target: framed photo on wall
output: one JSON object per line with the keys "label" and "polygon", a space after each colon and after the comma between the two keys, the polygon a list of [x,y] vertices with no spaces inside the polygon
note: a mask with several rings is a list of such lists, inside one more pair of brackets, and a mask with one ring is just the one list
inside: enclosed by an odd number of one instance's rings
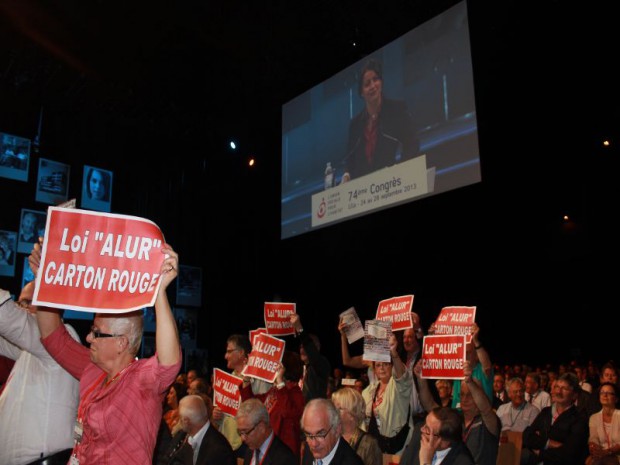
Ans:
{"label": "framed photo on wall", "polygon": [[20,253],[30,253],[34,244],[38,242],[39,236],[43,236],[45,233],[46,221],[46,212],[26,209],[22,209],[21,216],[17,250]]}
{"label": "framed photo on wall", "polygon": [[11,179],[27,182],[30,160],[30,156],[31,140],[13,135],[0,132],[0,176]]}
{"label": "framed photo on wall", "polygon": [[28,256],[25,256],[24,259],[22,273],[22,288],[29,282],[34,280],[35,278],[34,274],[30,268],[28,261]]}
{"label": "framed photo on wall", "polygon": [[176,320],[181,346],[187,349],[196,348],[197,326],[197,309],[192,309],[174,307],[174,315]]}
{"label": "framed photo on wall", "polygon": [[96,167],[85,165],[83,175],[81,207],[93,210],[105,212],[111,212],[112,191],[113,179],[113,172],[111,171]]}
{"label": "framed photo on wall", "polygon": [[42,158],[39,161],[39,168],[37,180],[36,201],[53,205],[57,205],[67,201],[68,197],[68,192],[70,169],[70,165]]}
{"label": "framed photo on wall", "polygon": [[179,273],[177,283],[176,304],[180,306],[192,306],[199,307],[201,303],[202,277],[202,271],[200,267],[196,267],[184,265],[179,265]]}
{"label": "framed photo on wall", "polygon": [[17,231],[10,231],[0,230],[0,276],[8,276],[12,277],[15,276],[16,251],[17,245]]}

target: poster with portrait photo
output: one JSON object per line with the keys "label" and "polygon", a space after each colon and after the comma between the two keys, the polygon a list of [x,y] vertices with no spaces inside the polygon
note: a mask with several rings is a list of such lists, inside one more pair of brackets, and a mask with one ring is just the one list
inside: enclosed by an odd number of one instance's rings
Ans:
{"label": "poster with portrait photo", "polygon": [[179,270],[178,279],[176,285],[176,304],[180,306],[194,306],[198,307],[201,305],[202,277],[202,271],[200,267],[196,267],[184,265],[179,265]]}
{"label": "poster with portrait photo", "polygon": [[22,272],[22,288],[29,282],[34,280],[35,276],[30,267],[28,260],[28,256],[24,256],[24,260]]}
{"label": "poster with portrait photo", "polygon": [[44,236],[46,224],[46,212],[26,209],[22,209],[21,216],[17,250],[20,253],[30,253],[35,243],[37,243],[39,236]]}
{"label": "poster with portrait photo", "polygon": [[17,231],[10,231],[0,230],[0,276],[6,276],[15,277],[16,250],[17,244]]}
{"label": "poster with portrait photo", "polygon": [[68,197],[68,192],[70,169],[70,165],[42,158],[39,161],[39,167],[37,180],[36,201],[53,205],[57,205],[67,201]]}
{"label": "poster with portrait photo", "polygon": [[88,209],[105,212],[111,212],[112,189],[113,179],[113,172],[111,171],[96,167],[85,165],[83,174],[81,207]]}
{"label": "poster with portrait photo", "polygon": [[13,135],[4,133],[0,133],[0,176],[11,179],[27,182],[29,169],[31,140]]}

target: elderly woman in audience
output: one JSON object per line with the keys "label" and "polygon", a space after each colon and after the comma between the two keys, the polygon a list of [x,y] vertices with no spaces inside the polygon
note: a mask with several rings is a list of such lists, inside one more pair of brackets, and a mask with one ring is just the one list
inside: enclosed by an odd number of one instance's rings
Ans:
{"label": "elderly woman in audience", "polygon": [[331,397],[332,401],[339,412],[342,424],[342,436],[351,446],[362,459],[365,465],[382,465],[383,461],[382,456],[382,452],[375,437],[363,431],[360,427],[364,420],[365,416],[365,403],[361,394],[355,389],[348,387],[344,387],[334,392]]}
{"label": "elderly woman in audience", "polygon": [[586,465],[601,465],[620,464],[620,410],[616,409],[617,395],[617,388],[616,384],[609,382],[603,382],[599,389],[599,396],[602,407],[601,411],[592,415],[589,420],[589,436],[588,445],[590,454],[586,460]]}
{"label": "elderly woman in audience", "polygon": [[410,401],[413,382],[412,372],[408,370],[399,356],[396,338],[392,336],[389,343],[390,347],[391,362],[373,362],[374,370],[377,380],[369,385],[362,393],[366,406],[366,415],[365,430],[380,439],[379,436],[394,438],[398,434],[403,435],[402,429],[407,427],[408,432],[402,448],[396,450],[388,450],[382,443],[381,439],[379,443],[384,453],[401,454],[405,444],[410,441],[412,430],[408,428],[410,420]]}

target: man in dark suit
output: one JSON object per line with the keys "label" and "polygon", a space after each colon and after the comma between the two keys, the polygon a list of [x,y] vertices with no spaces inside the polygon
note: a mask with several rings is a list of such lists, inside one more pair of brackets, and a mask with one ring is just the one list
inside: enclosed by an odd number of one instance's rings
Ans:
{"label": "man in dark suit", "polygon": [[362,460],[342,436],[342,427],[339,413],[332,402],[326,399],[316,398],[307,403],[301,420],[302,430],[306,440],[302,462],[302,465],[364,465]]}
{"label": "man in dark suit", "polygon": [[240,406],[236,416],[238,432],[242,440],[247,446],[247,450],[244,457],[244,465],[298,465],[299,460],[286,444],[283,442],[274,434],[270,424],[269,415],[265,405],[259,400],[254,397],[243,402]]}
{"label": "man in dark suit", "polygon": [[433,409],[427,416],[425,423],[421,429],[421,433],[420,450],[418,455],[419,463],[423,465],[431,464],[435,456],[438,458],[443,457],[442,465],[472,465],[475,463],[470,451],[462,440],[463,434],[463,422],[462,418],[457,411],[448,407],[439,407]]}
{"label": "man in dark suit", "polygon": [[197,395],[189,395],[182,398],[179,403],[179,416],[183,431],[175,435],[169,448],[168,465],[236,465],[235,455],[229,443],[224,436],[211,425],[209,420],[210,414],[203,399]]}
{"label": "man in dark suit", "polygon": [[547,465],[576,465],[583,464],[588,454],[588,418],[586,413],[575,406],[575,402],[581,389],[578,378],[572,373],[565,373],[558,378],[552,389],[552,405],[543,409],[534,420],[532,424],[523,431],[523,446],[521,458],[521,464],[536,464],[542,461]]}

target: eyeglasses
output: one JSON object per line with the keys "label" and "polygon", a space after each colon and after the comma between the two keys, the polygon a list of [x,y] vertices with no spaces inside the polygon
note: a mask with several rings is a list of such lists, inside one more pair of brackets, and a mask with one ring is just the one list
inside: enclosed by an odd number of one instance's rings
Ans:
{"label": "eyeglasses", "polygon": [[615,393],[610,391],[600,391],[600,395],[605,396],[615,396]]}
{"label": "eyeglasses", "polygon": [[237,348],[235,349],[228,349],[226,350],[226,354],[230,354],[236,351],[238,351],[241,349]]}
{"label": "eyeglasses", "polygon": [[101,332],[98,330],[93,327],[95,326],[91,327],[90,334],[93,338],[97,339],[98,338],[103,338],[120,337],[125,335],[120,335],[112,334]]}
{"label": "eyeglasses", "polygon": [[324,440],[331,430],[333,426],[330,426],[330,427],[326,432],[314,434],[309,434],[304,431],[302,433],[306,440],[307,441],[320,441]]}
{"label": "eyeglasses", "polygon": [[252,428],[246,431],[243,431],[237,430],[237,434],[240,436],[243,436],[248,437],[255,429],[260,423],[260,420],[259,422],[255,424]]}
{"label": "eyeglasses", "polygon": [[425,423],[421,428],[421,432],[424,434],[429,435],[433,437],[440,437],[440,435],[438,434],[433,433],[430,427]]}

